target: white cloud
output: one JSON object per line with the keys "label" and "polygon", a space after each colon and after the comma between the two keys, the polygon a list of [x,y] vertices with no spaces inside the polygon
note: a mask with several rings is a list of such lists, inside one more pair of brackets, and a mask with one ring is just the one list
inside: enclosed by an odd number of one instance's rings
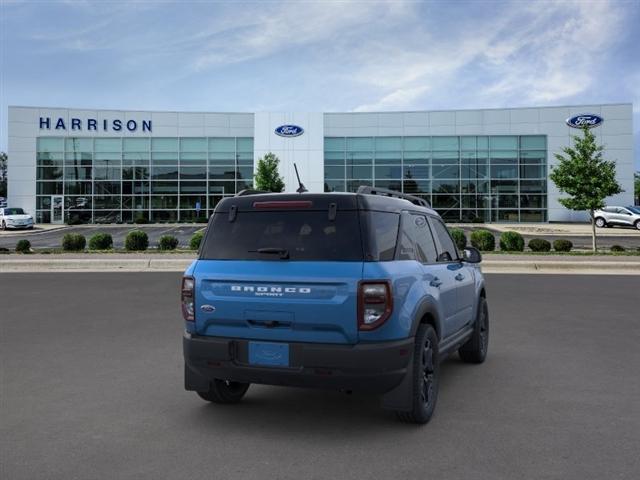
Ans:
{"label": "white cloud", "polygon": [[[407,50],[406,36],[399,37],[398,41],[387,45],[385,55],[390,60],[374,64],[365,60],[355,75],[359,81],[379,90],[378,99],[356,106],[354,110],[361,110],[413,106],[418,109],[428,107],[418,100],[427,100],[418,93],[409,98],[406,92],[424,92],[429,91],[431,95],[456,99],[456,89],[474,87],[475,103],[484,102],[485,105],[548,104],[568,99],[586,91],[600,74],[599,67],[605,54],[619,38],[624,19],[624,6],[606,1],[596,2],[544,2],[501,4],[500,16],[452,22],[447,36],[440,38],[431,37],[427,26],[408,25],[411,41]],[[460,99],[469,104],[469,90],[461,92]],[[468,85],[470,76],[475,79],[475,85]],[[465,69],[471,74],[462,74]]]}
{"label": "white cloud", "polygon": [[603,1],[562,4],[543,4],[543,8],[533,10],[533,3],[525,14],[529,20],[523,28],[511,30],[511,35],[498,43],[495,48],[490,48],[485,55],[494,78],[501,78],[482,90],[489,97],[520,98],[523,102],[538,103],[551,103],[574,96],[587,90],[599,73],[598,68],[604,53],[616,40],[624,17],[615,4]]}
{"label": "white cloud", "polygon": [[322,44],[323,49],[331,50],[332,44],[344,44],[344,37],[353,38],[356,32],[364,35],[382,21],[386,21],[401,18],[406,14],[406,2],[399,0],[389,0],[378,2],[347,1],[341,2],[316,2],[284,3],[246,7],[244,11],[224,18],[225,29],[214,28],[212,32],[201,33],[200,37],[209,37],[193,62],[196,71],[213,67],[259,59],[277,53],[290,51],[295,47],[308,47],[315,44]]}
{"label": "white cloud", "polygon": [[402,108],[409,108],[414,105],[416,100],[422,96],[429,88],[427,85],[414,87],[404,88],[397,89],[374,103],[361,105],[355,108],[354,111],[362,112],[365,111],[373,111],[390,110]]}

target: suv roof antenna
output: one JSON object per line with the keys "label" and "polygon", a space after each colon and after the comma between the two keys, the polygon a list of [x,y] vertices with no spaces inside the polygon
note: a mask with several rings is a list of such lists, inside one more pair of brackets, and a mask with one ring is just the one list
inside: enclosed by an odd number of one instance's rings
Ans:
{"label": "suv roof antenna", "polygon": [[308,191],[304,185],[301,181],[299,175],[296,163],[294,163],[294,167],[298,183],[299,183],[299,187],[296,191],[297,193],[301,193],[308,192]]}

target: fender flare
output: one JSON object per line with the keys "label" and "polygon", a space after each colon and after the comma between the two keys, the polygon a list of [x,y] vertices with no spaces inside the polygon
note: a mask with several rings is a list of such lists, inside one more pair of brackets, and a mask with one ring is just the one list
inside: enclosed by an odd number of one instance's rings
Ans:
{"label": "fender flare", "polygon": [[418,308],[414,317],[410,333],[411,338],[415,336],[422,319],[427,315],[430,315],[433,320],[432,324],[440,341],[442,340],[442,322],[435,303],[432,299],[424,299]]}

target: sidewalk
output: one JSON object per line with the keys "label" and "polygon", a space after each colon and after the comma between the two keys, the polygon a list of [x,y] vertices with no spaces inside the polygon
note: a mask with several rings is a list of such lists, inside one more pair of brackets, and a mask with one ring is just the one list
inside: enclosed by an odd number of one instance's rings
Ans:
{"label": "sidewalk", "polygon": [[[0,256],[0,272],[108,272],[119,271],[142,272],[148,271],[183,272],[196,257],[196,253],[155,254],[151,253],[137,254],[71,254],[45,255],[41,254]],[[510,255],[492,254],[485,255],[481,266],[484,273],[530,273],[640,275],[640,256],[610,256]]]}

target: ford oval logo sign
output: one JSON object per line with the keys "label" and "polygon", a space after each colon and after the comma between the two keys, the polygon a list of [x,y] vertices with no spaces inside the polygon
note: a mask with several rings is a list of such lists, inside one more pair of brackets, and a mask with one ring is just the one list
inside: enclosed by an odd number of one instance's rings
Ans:
{"label": "ford oval logo sign", "polygon": [[603,122],[603,118],[598,115],[592,114],[581,114],[570,117],[566,121],[567,125],[574,128],[593,128],[598,126]]}
{"label": "ford oval logo sign", "polygon": [[280,136],[285,137],[296,137],[302,135],[304,131],[303,128],[295,125],[282,125],[275,129],[275,133]]}

